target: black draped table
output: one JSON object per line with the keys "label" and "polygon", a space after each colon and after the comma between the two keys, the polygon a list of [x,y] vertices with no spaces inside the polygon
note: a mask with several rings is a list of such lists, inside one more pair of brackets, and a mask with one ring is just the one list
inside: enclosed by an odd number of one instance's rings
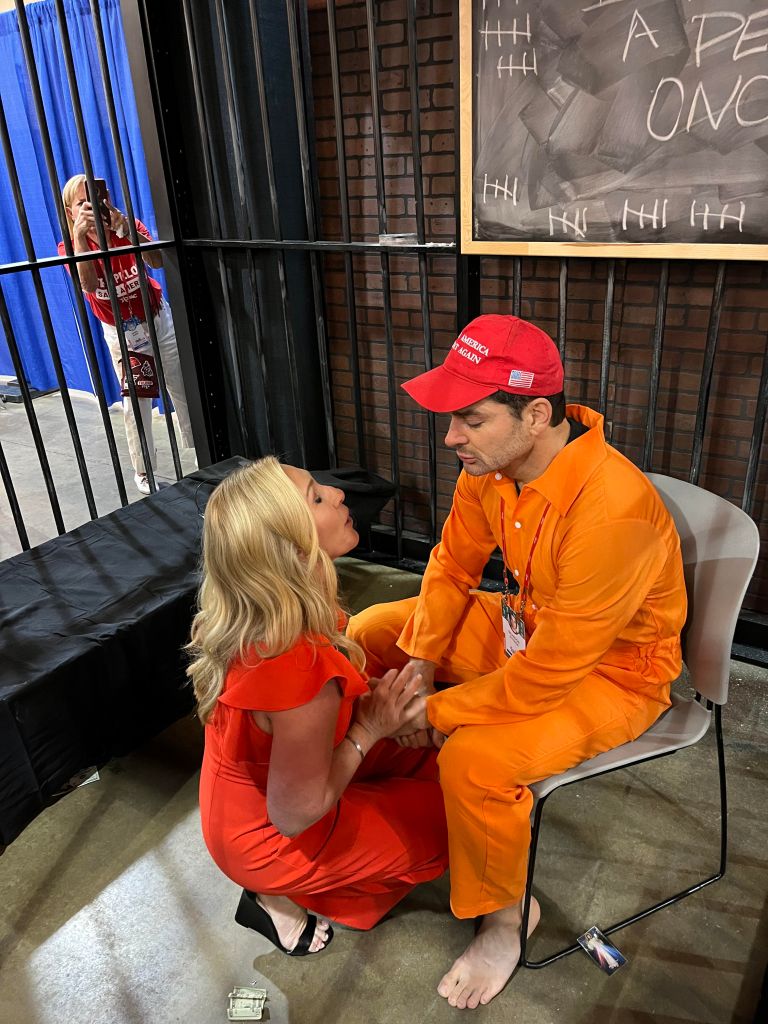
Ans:
{"label": "black draped table", "polygon": [[0,845],[8,845],[40,811],[71,789],[84,769],[101,766],[114,756],[124,755],[193,709],[193,698],[185,677],[185,655],[181,649],[188,637],[198,578],[202,513],[210,490],[242,460],[232,459],[196,473],[137,502],[0,563]]}
{"label": "black draped table", "polygon": [[[245,460],[234,458],[188,476],[169,487],[12,558],[0,562],[0,847],[10,844],[38,813],[81,782],[85,770],[104,765],[110,758],[124,755],[194,709],[193,695],[185,677],[186,657],[182,649],[188,638],[198,581],[202,516],[208,496],[218,482]],[[346,489],[352,511],[366,522],[380,509],[395,489],[388,483],[356,469],[316,473],[317,477]]]}

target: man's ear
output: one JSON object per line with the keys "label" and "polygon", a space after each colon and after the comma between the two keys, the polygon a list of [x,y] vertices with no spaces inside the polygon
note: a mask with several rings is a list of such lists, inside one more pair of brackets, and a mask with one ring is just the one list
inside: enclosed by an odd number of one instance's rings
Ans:
{"label": "man's ear", "polygon": [[529,404],[526,409],[530,417],[531,430],[533,433],[540,434],[550,425],[553,410],[550,402],[544,397],[537,397]]}

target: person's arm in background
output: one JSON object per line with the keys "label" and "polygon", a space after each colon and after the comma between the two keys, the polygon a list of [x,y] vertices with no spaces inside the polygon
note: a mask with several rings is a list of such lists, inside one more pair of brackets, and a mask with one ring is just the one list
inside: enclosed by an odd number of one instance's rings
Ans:
{"label": "person's arm in background", "polygon": [[[111,218],[110,227],[119,237],[129,237],[129,220],[125,214],[109,202],[108,206]],[[142,252],[142,257],[144,261],[150,268],[157,269],[161,268],[163,264],[162,252],[158,250],[147,252]],[[139,240],[152,241],[151,233],[142,222],[136,219],[135,225]]]}
{"label": "person's arm in background", "polygon": [[371,680],[374,686],[371,692],[357,699],[346,738],[333,749],[333,740],[341,699],[339,687],[335,680],[328,681],[313,699],[300,707],[268,713],[272,739],[267,788],[267,808],[270,820],[281,834],[290,837],[300,834],[325,815],[337,802],[361,764],[357,743],[366,755],[377,741],[393,734],[415,715],[423,712],[424,698],[415,696],[421,685],[421,676],[404,668],[399,674],[392,670],[379,680]]}
{"label": "person's arm in background", "polygon": [[[72,228],[73,250],[75,254],[86,253],[90,251],[87,237],[90,231],[95,231],[95,216],[92,206],[89,202],[82,202]],[[96,291],[100,277],[97,267],[98,262],[93,260],[75,264],[81,288],[85,292],[92,293]]]}

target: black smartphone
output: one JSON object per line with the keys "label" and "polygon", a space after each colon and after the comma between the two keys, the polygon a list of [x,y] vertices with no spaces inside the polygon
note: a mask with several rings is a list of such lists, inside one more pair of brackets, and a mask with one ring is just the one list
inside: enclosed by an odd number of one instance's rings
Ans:
{"label": "black smartphone", "polygon": [[107,226],[111,223],[111,215],[109,207],[109,193],[105,179],[95,178],[94,183],[96,190],[96,199],[92,196],[86,180],[86,182],[89,198],[94,211],[98,211],[102,219]]}

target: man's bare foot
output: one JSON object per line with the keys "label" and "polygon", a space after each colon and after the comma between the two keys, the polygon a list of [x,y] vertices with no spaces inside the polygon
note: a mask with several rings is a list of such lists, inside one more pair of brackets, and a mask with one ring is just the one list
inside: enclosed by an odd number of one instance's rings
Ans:
{"label": "man's bare foot", "polygon": [[[489,1003],[503,988],[518,964],[520,957],[520,932],[522,920],[522,903],[515,906],[504,908],[485,916],[476,936],[462,955],[457,959],[438,985],[438,993],[447,999],[449,1005],[460,1008],[472,1008]],[[528,926],[528,936],[536,928],[540,918],[540,907],[536,898],[531,898]]]}
{"label": "man's bare foot", "polygon": [[[260,894],[256,894],[257,901],[270,916],[283,946],[289,951],[294,949],[307,923],[307,912],[288,898],[284,896]],[[329,922],[323,918],[318,918],[314,936],[310,945],[309,952],[316,952],[322,949],[326,944],[328,937]]]}

